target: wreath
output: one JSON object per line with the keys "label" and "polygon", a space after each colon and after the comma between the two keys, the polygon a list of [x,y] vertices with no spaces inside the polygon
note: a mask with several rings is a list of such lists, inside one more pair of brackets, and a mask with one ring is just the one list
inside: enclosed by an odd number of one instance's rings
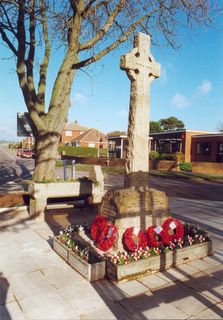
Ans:
{"label": "wreath", "polygon": [[110,224],[107,222],[102,229],[98,239],[96,245],[99,249],[103,251],[107,251],[111,248],[112,248],[114,244],[117,239],[117,227],[114,225]]}
{"label": "wreath", "polygon": [[146,236],[142,231],[135,227],[130,227],[126,229],[123,235],[123,244],[129,252],[130,251],[134,252],[134,251],[139,249],[140,248],[145,248],[147,244],[147,240]]}
{"label": "wreath", "polygon": [[170,236],[169,235],[164,228],[163,228],[159,226],[150,226],[146,231],[147,239],[149,248],[150,247],[160,247],[160,246],[169,244],[170,240]]}
{"label": "wreath", "polygon": [[91,234],[92,238],[94,241],[98,241],[98,239],[102,231],[102,230],[108,223],[105,217],[101,215],[98,215],[95,219],[91,225]]}
{"label": "wreath", "polygon": [[162,227],[168,234],[170,238],[170,241],[179,240],[180,238],[183,239],[184,233],[184,227],[182,223],[178,220],[171,217],[169,217],[163,222]]}

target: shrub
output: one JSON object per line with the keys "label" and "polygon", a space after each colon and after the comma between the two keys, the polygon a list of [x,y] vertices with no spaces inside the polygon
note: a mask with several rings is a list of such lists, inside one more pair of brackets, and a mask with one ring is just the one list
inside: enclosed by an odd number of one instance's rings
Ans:
{"label": "shrub", "polygon": [[180,170],[182,171],[191,172],[192,170],[192,163],[182,162],[184,163],[180,163],[179,166]]}
{"label": "shrub", "polygon": [[156,151],[151,151],[149,154],[149,159],[151,160],[155,160],[159,159],[159,155],[160,156],[158,152]]}
{"label": "shrub", "polygon": [[184,154],[181,152],[176,152],[173,156],[174,160],[178,162],[184,162]]}
{"label": "shrub", "polygon": [[172,154],[166,154],[162,153],[164,154],[160,154],[160,159],[163,160],[174,160],[174,155]]}

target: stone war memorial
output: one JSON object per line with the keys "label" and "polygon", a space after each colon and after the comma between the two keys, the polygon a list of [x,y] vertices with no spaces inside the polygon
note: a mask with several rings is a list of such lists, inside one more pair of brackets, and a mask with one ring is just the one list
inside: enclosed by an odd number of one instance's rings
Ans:
{"label": "stone war memorial", "polygon": [[128,129],[128,140],[126,156],[126,171],[123,188],[117,188],[106,192],[102,199],[97,216],[93,222],[85,229],[81,226],[77,228],[69,228],[61,231],[60,235],[54,238],[54,250],[74,268],[90,281],[94,281],[106,277],[111,280],[118,281],[131,279],[161,270],[212,254],[212,242],[206,232],[192,225],[186,225],[171,216],[167,197],[165,193],[155,189],[149,188],[149,153],[148,146],[149,128],[150,86],[152,81],[160,76],[160,65],[156,63],[150,51],[150,36],[142,33],[135,34],[133,49],[125,55],[121,56],[120,68],[125,71],[131,83]]}
{"label": "stone war memorial", "polygon": [[113,221],[117,226],[119,231],[118,235],[117,250],[122,250],[122,235],[127,227],[133,226],[145,232],[147,226],[154,224],[155,225],[161,224],[163,220],[169,216],[168,200],[165,193],[160,191],[148,188],[149,176],[149,152],[148,148],[149,126],[149,121],[148,117],[150,104],[150,95],[149,91],[151,82],[160,76],[160,65],[154,61],[152,54],[148,50],[150,46],[150,36],[140,33],[134,37],[134,48],[128,54],[121,56],[120,66],[122,70],[126,71],[127,75],[131,82],[128,130],[128,140],[126,156],[126,172],[124,184],[124,188],[122,189],[108,191],[103,198],[101,206],[101,213]]}

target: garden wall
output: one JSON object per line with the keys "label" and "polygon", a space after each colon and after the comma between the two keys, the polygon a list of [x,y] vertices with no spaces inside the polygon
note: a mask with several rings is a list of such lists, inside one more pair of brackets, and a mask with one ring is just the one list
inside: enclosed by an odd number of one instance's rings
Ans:
{"label": "garden wall", "polygon": [[150,160],[149,163],[149,168],[154,170],[167,171],[178,171],[179,168],[178,167],[177,163],[175,161],[165,160]]}
{"label": "garden wall", "polygon": [[192,162],[192,172],[199,173],[206,173],[223,174],[223,163],[209,162]]}

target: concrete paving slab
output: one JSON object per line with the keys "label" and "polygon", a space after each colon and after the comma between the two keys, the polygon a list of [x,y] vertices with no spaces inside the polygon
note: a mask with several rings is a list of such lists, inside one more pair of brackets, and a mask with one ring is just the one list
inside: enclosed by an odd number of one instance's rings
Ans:
{"label": "concrete paving slab", "polygon": [[167,282],[170,281],[168,282],[173,282],[184,278],[185,277],[184,273],[180,272],[179,268],[178,270],[177,270],[173,268],[169,268],[171,269],[168,269],[162,272],[160,272],[159,276]]}
{"label": "concrete paving slab", "polygon": [[190,265],[196,268],[201,271],[204,271],[211,267],[215,266],[216,265],[215,261],[210,259],[208,261],[205,257],[204,259],[198,259],[190,262]]}
{"label": "concrete paving slab", "polygon": [[46,277],[40,270],[32,272],[23,274],[16,275],[9,278],[10,283],[10,287],[18,300],[30,297],[30,295],[34,296],[46,291],[51,291],[55,288],[48,282]]}
{"label": "concrete paving slab", "polygon": [[44,291],[40,294],[28,297],[19,301],[24,314],[27,319],[49,320],[52,319],[70,319],[75,318],[75,311],[59,294],[56,290],[50,291]]}
{"label": "concrete paving slab", "polygon": [[118,286],[114,284],[110,281],[105,279],[103,279],[92,283],[92,287],[97,291],[99,295],[103,297],[104,301],[109,304],[114,303],[112,302],[117,302],[124,299],[128,296],[127,293],[126,293],[120,289],[119,288]]}
{"label": "concrete paving slab", "polygon": [[189,263],[184,263],[186,264],[179,265],[175,267],[175,270],[179,273],[185,276],[185,277],[189,277],[189,278],[193,275],[199,272],[200,271]]}
{"label": "concrete paving slab", "polygon": [[125,283],[116,284],[119,289],[123,291],[123,292],[129,296],[133,296],[141,294],[146,292],[149,291],[148,288],[138,281],[134,280],[130,280],[132,281],[123,282]]}
{"label": "concrete paving slab", "polygon": [[84,311],[81,315],[80,313],[80,319],[89,320],[100,320],[98,319],[105,320],[111,320],[115,319],[122,320],[127,320],[125,319],[131,320],[136,319],[136,317],[128,312],[124,307],[117,303],[113,303],[112,305],[108,305],[97,309],[96,311],[92,311],[88,312]]}
{"label": "concrete paving slab", "polygon": [[140,319],[186,319],[188,316],[180,310],[175,307],[171,304],[167,304],[161,299],[156,295],[150,295],[145,294],[135,297],[123,300],[120,303],[128,310],[133,314]]}
{"label": "concrete paving slab", "polygon": [[223,317],[223,305],[219,303],[211,307],[206,309],[195,315],[189,318],[190,319],[209,319],[207,320],[214,319],[222,319]]}
{"label": "concrete paving slab", "polygon": [[190,279],[182,279],[181,281],[187,286],[202,294],[216,303],[221,302],[223,301],[223,281],[219,280],[214,277],[203,272],[196,274]]}
{"label": "concrete paving slab", "polygon": [[32,259],[28,256],[24,256],[18,257],[17,255],[17,257],[9,259],[4,259],[0,266],[4,271],[4,275],[8,277],[15,275],[23,274],[35,271],[39,269],[38,267]]}
{"label": "concrete paving slab", "polygon": [[149,275],[144,277],[139,280],[139,281],[150,289],[152,289],[163,286],[163,285],[167,284],[167,281],[163,279],[158,275],[154,274],[155,275]]}
{"label": "concrete paving slab", "polygon": [[46,277],[48,282],[58,289],[61,289],[62,287],[70,285],[71,283],[72,282],[76,284],[78,283],[83,285],[88,280],[84,280],[82,276],[70,267],[65,261],[61,260],[61,264],[55,268],[49,267],[48,267],[41,269],[41,270]]}
{"label": "concrete paving slab", "polygon": [[213,301],[208,299],[200,293],[195,291],[191,288],[187,287],[183,282],[177,281],[176,282],[168,284],[159,289],[153,289],[153,293],[162,299],[165,303],[169,303],[189,316],[200,312],[213,305]]}

